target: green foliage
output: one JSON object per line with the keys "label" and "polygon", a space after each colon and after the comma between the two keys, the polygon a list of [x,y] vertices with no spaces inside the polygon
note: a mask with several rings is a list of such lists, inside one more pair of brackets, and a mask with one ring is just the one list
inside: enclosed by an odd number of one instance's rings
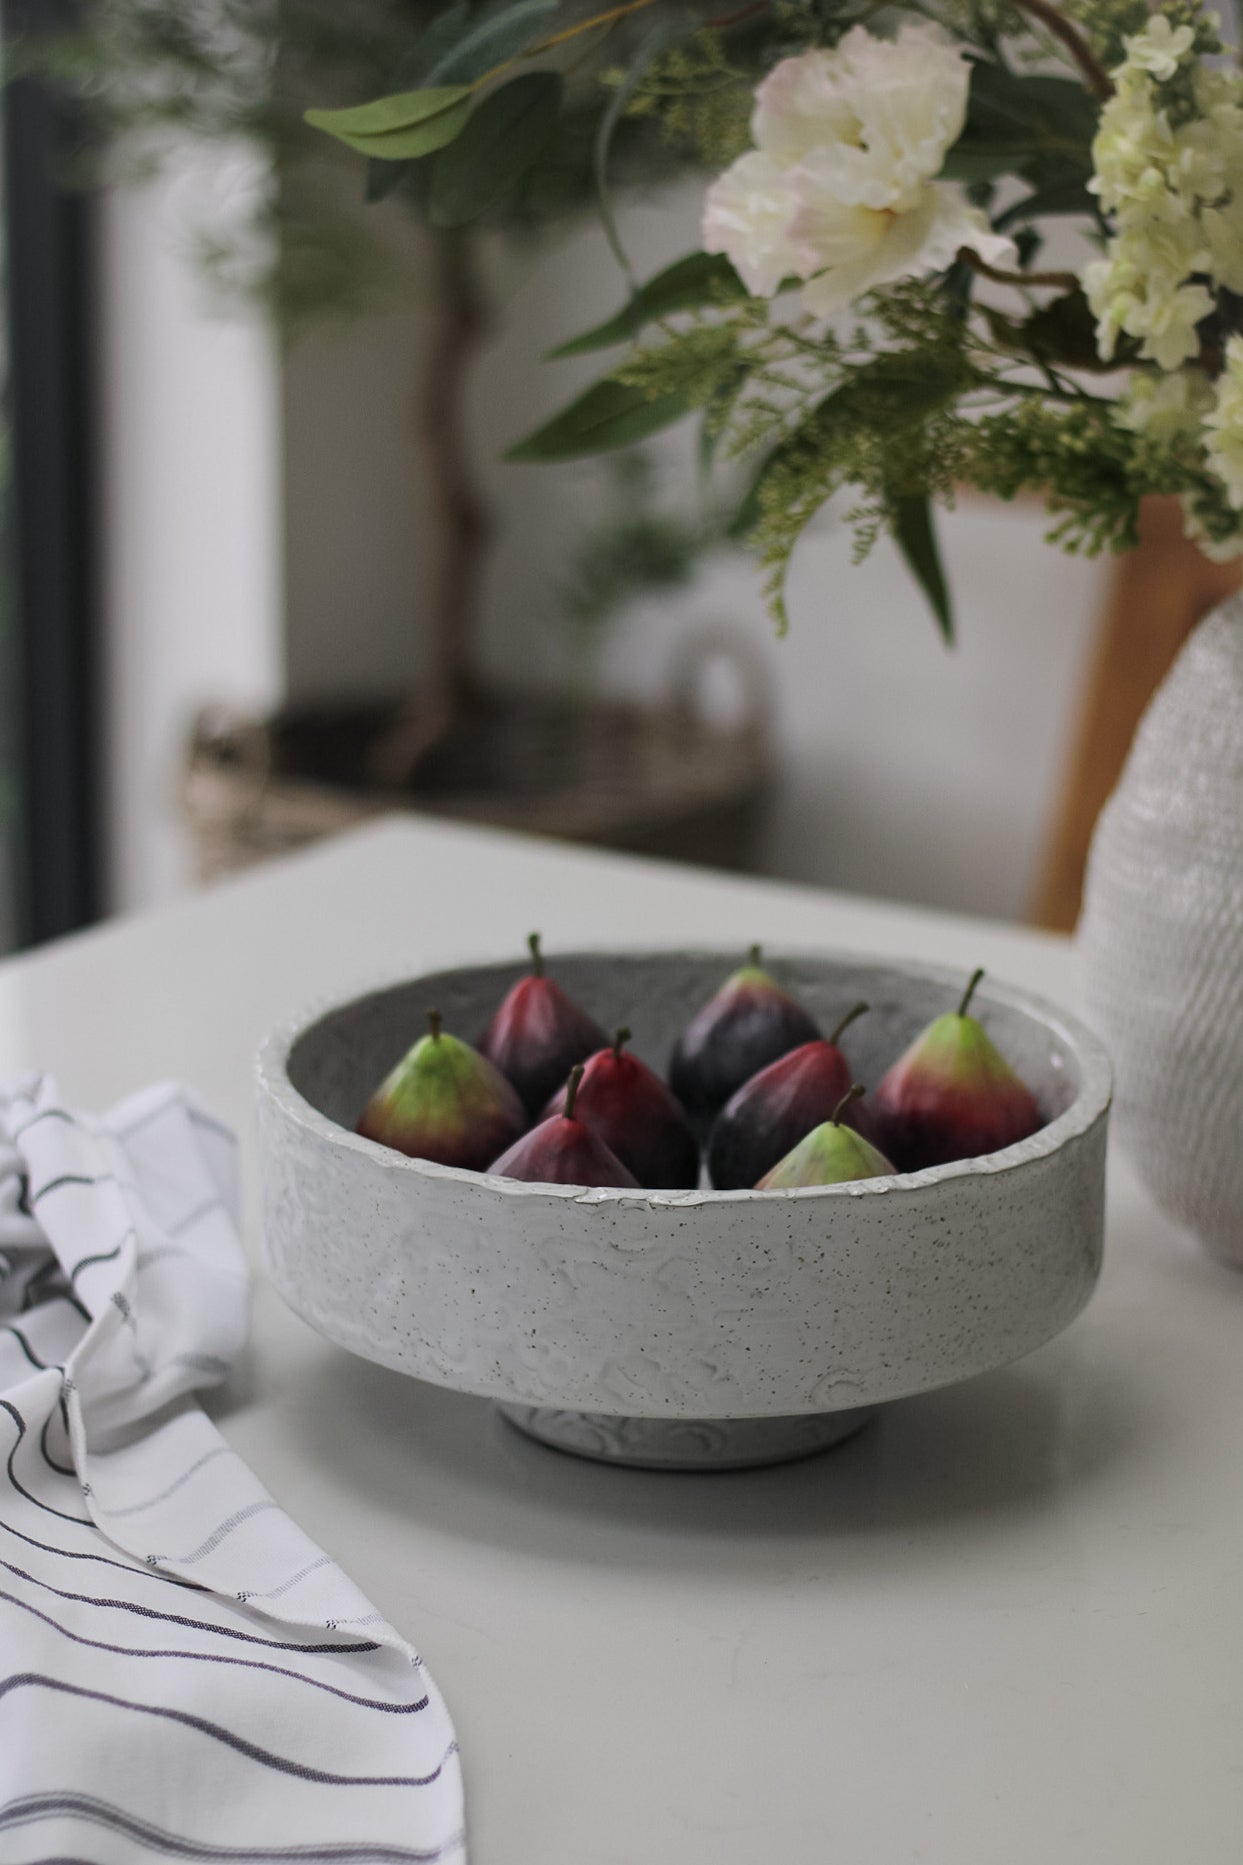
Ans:
{"label": "green foliage", "polygon": [[[559,346],[554,356],[635,345],[606,375],[509,452],[514,461],[568,460],[626,448],[691,413],[699,413],[704,479],[741,460],[751,480],[731,525],[762,557],[772,611],[783,627],[785,575],[801,534],[830,497],[851,486],[857,552],[890,533],[949,637],[951,611],[931,511],[965,483],[1006,498],[1037,490],[1050,500],[1057,539],[1069,549],[1121,548],[1134,539],[1139,500],[1151,491],[1181,494],[1210,541],[1235,536],[1240,522],[1208,466],[1203,432],[1131,431],[1101,388],[1096,317],[1075,274],[1036,269],[1046,218],[1073,215],[1104,240],[1117,230],[1089,187],[1106,73],[1150,16],[1147,0],[1063,0],[1062,19],[1080,22],[1079,42],[1020,0],[772,0],[705,25],[686,0],[648,0],[595,12],[599,0],[313,0],[285,0],[275,16],[237,0],[216,0],[223,40],[165,0],[87,0],[88,13],[139,34],[147,63],[122,108],[156,126],[194,119],[212,131],[270,136],[289,152],[277,206],[286,272],[301,250],[288,231],[309,136],[301,111],[369,158],[370,194],[397,193],[436,226],[501,225],[526,232],[584,206],[593,192],[619,263],[630,278],[612,204],[615,188],[696,160],[720,169],[748,149],[756,83],[785,56],[835,44],[854,26],[890,32],[912,13],[954,34],[972,62],[966,122],[943,171],[1015,246],[1017,274],[961,250],[933,276],[881,288],[860,301],[850,331],[808,318],[785,289],[771,301],[748,297],[724,258],[693,253],[636,287],[613,317]],[[598,538],[580,580],[586,613],[606,586],[624,582],[624,554],[653,577],[674,576],[691,533],[639,500],[608,547]],[[1198,335],[1202,373],[1221,369],[1223,338],[1243,328],[1235,294],[1218,292],[1213,357],[1206,319]],[[1185,59],[1160,86],[1161,109],[1175,127],[1197,113],[1193,69]],[[1161,0],[1166,20],[1193,25],[1196,56],[1215,55],[1216,25],[1195,0]],[[1113,364],[1145,368],[1136,338],[1121,338]],[[308,300],[318,283],[310,246],[302,268]]]}
{"label": "green foliage", "polygon": [[[965,425],[957,406],[976,381],[976,372],[956,332],[949,326],[933,340],[874,354],[865,361],[840,357],[831,361],[838,384],[807,412],[801,412],[768,456],[748,497],[756,515],[748,536],[768,572],[766,591],[780,629],[788,627],[783,590],[790,561],[801,535],[825,503],[845,485],[858,489],[859,499],[851,514],[858,554],[866,554],[882,527],[899,538],[925,589],[935,592],[934,609],[948,634],[949,606],[931,542],[919,536],[918,505],[932,497],[951,500]],[[883,315],[884,305],[878,294],[871,308]]]}
{"label": "green foliage", "polygon": [[896,543],[927,599],[947,643],[953,643],[954,630],[949,593],[941,561],[929,499],[924,495],[900,496],[892,502],[892,527]]}
{"label": "green foliage", "polygon": [[[267,6],[243,0],[180,5],[173,0],[82,0],[76,31],[26,49],[26,57],[82,99],[99,130],[91,172],[122,180],[149,175],[180,141],[229,142],[242,138],[259,148],[281,179],[268,198],[247,200],[196,231],[203,265],[227,291],[264,300],[287,331],[324,316],[356,312],[384,295],[392,269],[385,238],[354,210],[365,180],[355,167],[343,189],[331,177],[334,143],[304,119],[308,106],[330,113],[362,109],[363,147],[370,128],[393,138],[366,167],[369,199],[392,193],[420,218],[427,218],[438,156],[432,144],[464,129],[474,109],[389,127],[369,116],[376,99],[469,86],[472,107],[489,102],[497,66],[539,43],[566,16],[564,0],[290,0]],[[593,198],[593,147],[611,93],[598,80],[607,62],[629,56],[644,26],[620,20],[605,43],[569,47],[558,124],[525,167],[504,156],[507,184],[495,192],[479,187],[473,222],[528,238],[589,211]],[[613,187],[648,187],[684,167],[686,156],[667,145],[657,124],[627,117],[618,125],[609,160]],[[394,159],[406,134],[418,159]],[[356,165],[356,153],[339,149],[340,161]],[[514,133],[526,136],[529,118]]]}
{"label": "green foliage", "polygon": [[450,228],[465,226],[496,206],[538,160],[557,129],[563,82],[559,73],[540,71],[525,73],[490,93],[470,116],[461,132],[443,151],[433,167],[428,196],[428,215],[435,226]]}
{"label": "green foliage", "polygon": [[338,110],[311,109],[306,112],[306,121],[366,156],[385,161],[411,160],[431,153],[455,139],[469,118],[471,91],[466,85],[430,88],[386,97],[365,105]]}
{"label": "green foliage", "polygon": [[705,165],[714,168],[724,167],[749,146],[749,126],[757,71],[727,55],[720,32],[702,29],[686,44],[676,46],[650,61],[635,83],[628,83],[626,74],[613,72],[608,79],[621,91],[626,86],[626,107],[630,115],[657,119],[667,140],[694,150]]}
{"label": "green foliage", "polygon": [[729,261],[722,256],[695,252],[670,265],[634,291],[628,303],[613,317],[548,352],[550,360],[610,347],[637,336],[647,324],[683,311],[745,299],[746,291]]}
{"label": "green foliage", "polygon": [[621,379],[607,378],[594,385],[525,440],[510,448],[505,457],[511,461],[547,463],[585,457],[635,443],[682,418],[692,405],[678,389],[650,393]]}
{"label": "green foliage", "polygon": [[424,60],[423,83],[476,83],[520,54],[537,39],[558,7],[558,0],[518,0],[476,11],[456,0],[446,13],[440,14],[416,47]]}

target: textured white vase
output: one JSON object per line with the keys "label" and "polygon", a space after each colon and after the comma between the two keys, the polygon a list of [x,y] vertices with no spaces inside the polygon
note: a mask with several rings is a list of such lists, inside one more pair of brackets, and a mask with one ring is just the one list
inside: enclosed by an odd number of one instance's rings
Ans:
{"label": "textured white vase", "polygon": [[1087,1014],[1112,1051],[1116,1069],[1115,1131],[1135,1167],[1165,1211],[1195,1233],[1213,1254],[1243,1268],[1243,599],[1234,596],[1199,625],[1145,713],[1117,790],[1100,817],[1089,862],[1079,940]]}

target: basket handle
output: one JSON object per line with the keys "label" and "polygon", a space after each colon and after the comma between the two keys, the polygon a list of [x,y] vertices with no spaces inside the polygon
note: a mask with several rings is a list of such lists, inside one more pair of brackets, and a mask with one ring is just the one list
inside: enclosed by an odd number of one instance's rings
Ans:
{"label": "basket handle", "polygon": [[736,627],[726,623],[704,624],[683,638],[674,651],[669,664],[670,705],[690,729],[701,729],[704,723],[704,699],[708,669],[723,662],[731,671],[741,699],[738,731],[763,741],[771,737],[775,710],[773,683],[766,663],[758,647]]}
{"label": "basket handle", "polygon": [[186,762],[186,777],[191,778],[196,768],[229,768],[248,782],[248,793],[238,813],[240,822],[250,821],[260,813],[272,775],[272,748],[270,732],[264,721],[220,703],[210,703],[199,708],[191,724]]}

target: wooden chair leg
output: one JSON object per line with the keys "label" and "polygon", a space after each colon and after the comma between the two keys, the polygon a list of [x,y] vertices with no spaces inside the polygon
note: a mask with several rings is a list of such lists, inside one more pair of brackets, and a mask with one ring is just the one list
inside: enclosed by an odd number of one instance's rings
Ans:
{"label": "wooden chair leg", "polygon": [[1164,498],[1148,500],[1142,513],[1138,548],[1118,559],[1109,580],[1099,634],[1067,770],[1029,914],[1034,924],[1051,930],[1072,931],[1079,915],[1086,858],[1097,816],[1118,780],[1140,718],[1195,624],[1217,603],[1243,585],[1243,566],[1237,560],[1222,565],[1209,561],[1184,535],[1178,501]]}

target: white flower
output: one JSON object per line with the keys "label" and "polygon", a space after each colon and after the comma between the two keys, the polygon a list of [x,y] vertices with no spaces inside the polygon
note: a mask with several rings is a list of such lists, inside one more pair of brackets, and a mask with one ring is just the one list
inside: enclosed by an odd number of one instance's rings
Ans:
{"label": "white flower", "polygon": [[970,71],[963,54],[926,26],[906,26],[894,41],[878,39],[857,26],[832,50],[820,50],[782,61],[758,88],[752,128],[757,148],[734,163],[709,190],[703,222],[704,250],[726,253],[751,293],[772,297],[786,278],[808,280],[803,302],[814,315],[829,315],[873,287],[949,265],[964,245],[996,264],[1013,263],[1012,242],[991,232],[984,217],[967,206],[958,190],[934,180],[965,121]]}
{"label": "white flower", "polygon": [[784,279],[798,273],[800,254],[789,232],[798,209],[789,173],[768,154],[758,150],[739,157],[709,189],[702,224],[702,241],[705,252],[727,254],[750,294],[765,297],[774,296]]}
{"label": "white flower", "polygon": [[1200,440],[1204,416],[1214,404],[1214,389],[1206,375],[1195,367],[1159,375],[1138,371],[1133,374],[1116,407],[1116,419],[1122,427],[1145,436],[1160,445],[1172,445],[1184,440],[1195,442]]}
{"label": "white flower", "polygon": [[898,213],[843,206],[818,180],[807,163],[798,174],[799,207],[793,230],[800,249],[799,275],[808,280],[803,293],[804,306],[815,315],[832,315],[867,291],[898,279],[949,266],[963,246],[976,251],[986,262],[1001,265],[1014,261],[1015,251],[1009,239],[992,233],[984,216],[968,206],[955,189],[926,185],[912,209]]}
{"label": "white flower", "polygon": [[1214,309],[1213,287],[1243,291],[1243,92],[1238,74],[1213,71],[1198,63],[1192,77],[1196,115],[1174,125],[1161,107],[1156,78],[1171,75],[1194,46],[1194,32],[1158,14],[1143,32],[1127,42],[1128,59],[1115,75],[1115,93],[1103,110],[1093,146],[1094,178],[1090,186],[1115,219],[1105,258],[1086,268],[1083,283],[1098,324],[1098,349],[1109,361],[1123,332],[1138,342],[1141,356],[1173,371],[1197,354],[1200,342],[1197,326]]}
{"label": "white flower", "polygon": [[752,126],[755,145],[789,164],[815,152],[840,199],[848,204],[900,211],[915,205],[924,184],[940,173],[947,149],[959,138],[965,121],[970,71],[963,53],[926,26],[908,24],[893,42],[875,38],[859,26],[851,30],[832,51],[816,51],[782,61],[758,88]]}
{"label": "white flower", "polygon": [[1156,15],[1142,32],[1123,41],[1128,63],[1132,68],[1148,72],[1162,83],[1173,78],[1181,61],[1192,48],[1195,38],[1194,27],[1185,24],[1175,28],[1164,15]]}
{"label": "white flower", "polygon": [[1215,405],[1205,417],[1204,425],[1208,432],[1206,447],[1209,463],[1222,481],[1231,505],[1243,510],[1243,336],[1231,336],[1226,346],[1224,369],[1218,381]]}
{"label": "white flower", "polygon": [[1187,269],[1160,265],[1158,243],[1142,238],[1124,239],[1115,242],[1110,257],[1084,268],[1083,285],[1098,326],[1098,348],[1103,361],[1113,359],[1118,336],[1123,333],[1139,341],[1140,356],[1172,371],[1196,355],[1200,344],[1196,326],[1214,309],[1214,298],[1204,285],[1187,281]]}

